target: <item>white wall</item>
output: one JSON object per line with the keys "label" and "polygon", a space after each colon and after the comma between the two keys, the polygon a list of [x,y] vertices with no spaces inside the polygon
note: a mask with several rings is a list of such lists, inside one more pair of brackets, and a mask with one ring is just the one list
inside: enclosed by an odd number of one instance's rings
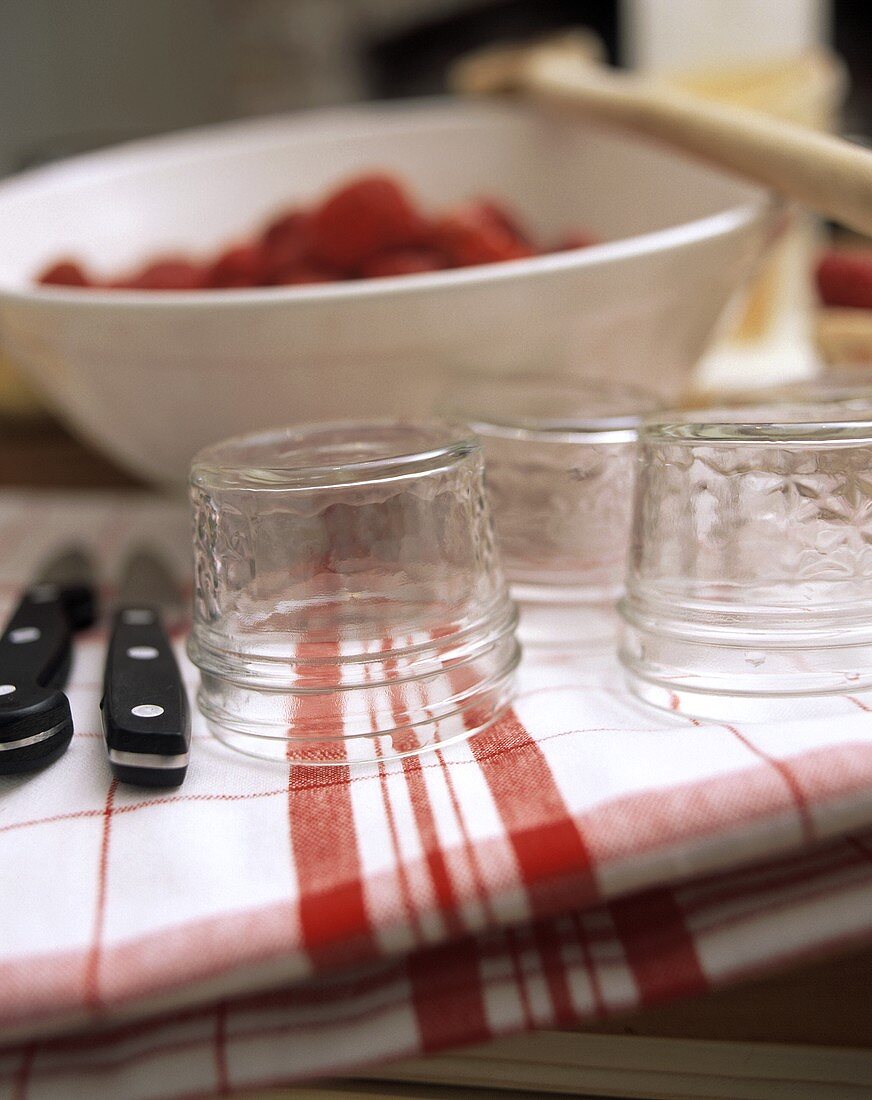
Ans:
{"label": "white wall", "polygon": [[223,40],[215,19],[216,5],[208,0],[0,0],[0,175],[16,169],[23,160],[50,148],[73,151],[103,137],[110,140],[210,121],[224,114],[222,79]]}

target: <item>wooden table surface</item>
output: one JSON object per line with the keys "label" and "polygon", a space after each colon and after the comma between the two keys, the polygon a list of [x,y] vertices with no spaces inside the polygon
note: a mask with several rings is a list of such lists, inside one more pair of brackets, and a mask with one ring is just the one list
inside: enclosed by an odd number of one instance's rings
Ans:
{"label": "wooden table surface", "polygon": [[30,420],[0,420],[0,487],[67,488],[89,489],[94,488],[142,488],[142,483],[109,460],[76,440],[55,421],[47,418]]}
{"label": "wooden table surface", "polygon": [[[636,1036],[648,1039],[681,1040],[808,1045],[830,1048],[859,1048],[872,1051],[872,946],[846,956],[817,962],[786,973],[686,1001],[650,1008],[585,1027],[584,1036]],[[72,437],[55,422],[47,419],[34,422],[0,424],[0,487],[111,489],[144,490],[142,483]],[[422,1085],[418,1084],[323,1082],[292,1093],[301,1096],[386,1096],[468,1095],[467,1090]],[[412,1068],[420,1074],[421,1059]],[[445,1063],[436,1058],[434,1067]]]}

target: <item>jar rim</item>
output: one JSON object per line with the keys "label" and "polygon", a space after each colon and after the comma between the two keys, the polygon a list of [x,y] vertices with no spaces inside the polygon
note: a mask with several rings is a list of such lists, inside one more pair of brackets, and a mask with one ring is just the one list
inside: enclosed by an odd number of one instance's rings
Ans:
{"label": "jar rim", "polygon": [[872,443],[872,403],[865,409],[824,404],[816,405],[800,403],[796,405],[785,404],[688,410],[645,418],[639,429],[640,441],[664,442],[686,446],[719,444],[820,447]]}
{"label": "jar rim", "polygon": [[[346,485],[350,486],[429,474],[452,467],[481,447],[467,427],[444,420],[411,420],[373,419],[307,422],[235,436],[202,449],[192,459],[190,482],[195,487],[306,490]],[[321,461],[313,460],[320,453],[326,457]]]}
{"label": "jar rim", "polygon": [[659,405],[653,394],[639,388],[586,379],[566,373],[532,372],[503,375],[480,372],[458,377],[449,396],[442,401],[442,409],[452,420],[464,422],[482,439],[530,440],[539,443],[618,443],[635,441],[639,426],[646,414],[652,415]]}

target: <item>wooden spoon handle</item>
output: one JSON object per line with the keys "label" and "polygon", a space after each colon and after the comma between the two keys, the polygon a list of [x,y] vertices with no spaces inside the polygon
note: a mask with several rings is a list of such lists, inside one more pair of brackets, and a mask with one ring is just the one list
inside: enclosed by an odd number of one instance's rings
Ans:
{"label": "wooden spoon handle", "polygon": [[562,42],[553,47],[544,45],[494,52],[466,62],[457,72],[460,89],[487,93],[513,90],[655,138],[772,188],[857,231],[872,236],[872,151],[835,137],[767,116],[763,113],[723,104],[655,84],[649,80],[585,63],[582,50],[574,50]]}

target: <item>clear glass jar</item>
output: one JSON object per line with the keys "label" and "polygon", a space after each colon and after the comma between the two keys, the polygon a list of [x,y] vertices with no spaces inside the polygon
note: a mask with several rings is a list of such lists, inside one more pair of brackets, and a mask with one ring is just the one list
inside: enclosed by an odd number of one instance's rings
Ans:
{"label": "clear glass jar", "polygon": [[514,634],[516,619],[496,553],[483,482],[483,458],[477,441],[463,430],[442,423],[346,422],[289,428],[231,440],[200,452],[190,473],[196,556],[194,624],[188,652],[201,671],[200,706],[216,736],[251,755],[318,764],[378,759],[418,752],[476,732],[489,724],[508,703],[519,650]]}
{"label": "clear glass jar", "polygon": [[486,460],[486,482],[503,564],[521,613],[520,637],[527,644],[596,641],[612,635],[616,627],[613,605],[623,589],[632,507],[637,429],[643,415],[656,407],[653,396],[625,387],[598,385],[566,375],[528,374],[509,377],[481,375],[458,379],[441,404],[452,418],[465,420],[481,440]]}
{"label": "clear glass jar", "polygon": [[651,703],[697,716],[728,720],[769,718],[782,713],[785,698],[852,693],[872,688],[872,408],[859,420],[860,407],[835,403],[817,406],[806,404],[686,412],[642,427],[627,592],[621,606],[624,623],[621,654],[633,691]]}

